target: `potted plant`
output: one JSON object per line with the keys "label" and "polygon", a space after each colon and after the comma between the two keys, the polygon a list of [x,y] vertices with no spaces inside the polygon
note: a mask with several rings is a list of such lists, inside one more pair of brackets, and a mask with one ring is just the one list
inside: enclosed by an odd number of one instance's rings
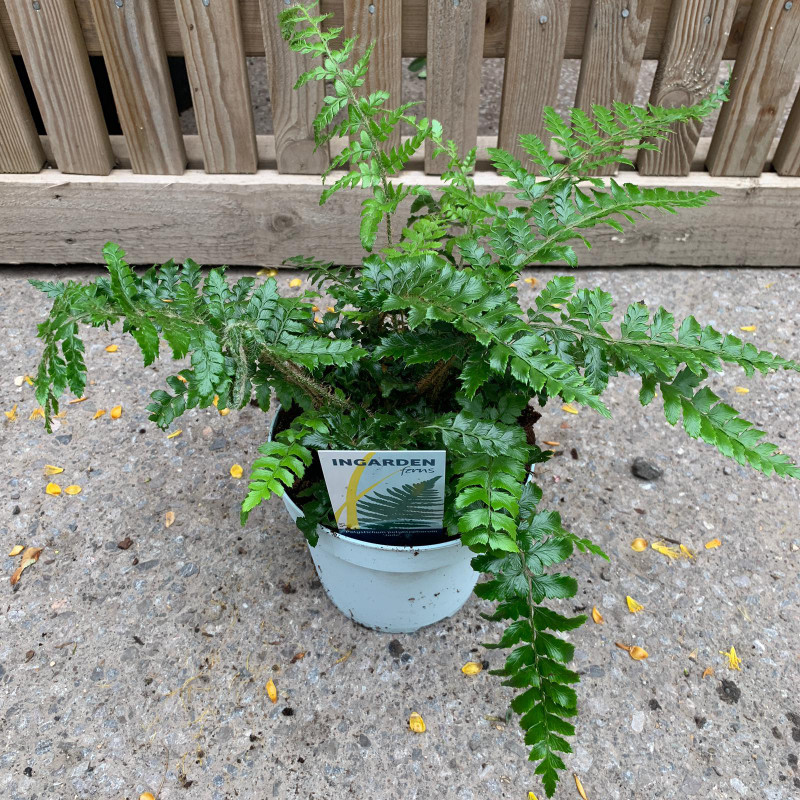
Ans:
{"label": "potted plant", "polygon": [[[65,389],[81,397],[87,379],[78,325],[105,326],[121,321],[142,349],[145,366],[158,357],[163,340],[177,359],[190,359],[152,398],[151,419],[163,429],[189,408],[240,408],[252,402],[268,413],[273,396],[280,405],[253,467],[241,521],[270,496],[280,496],[308,540],[322,582],[336,604],[353,618],[383,630],[411,630],[456,612],[472,591],[497,605],[490,619],[508,623],[495,647],[512,648],[499,674],[519,692],[512,702],[548,796],[555,788],[577,707],[571,645],[558,635],[584,624],[585,616],[566,616],[543,602],[569,598],[576,594],[576,579],[550,569],[567,560],[575,549],[606,557],[599,547],[565,530],[559,514],[539,508],[542,493],[533,480],[533,468],[552,454],[535,443],[535,407],[551,401],[582,405],[608,417],[601,395],[612,377],[628,374],[641,380],[640,402],[647,405],[660,395],[667,421],[727,455],[768,475],[800,478],[800,469],[706,385],[709,374],[730,363],[750,374],[800,366],[688,318],[678,325],[671,313],[635,302],[627,308],[617,334],[607,330],[613,319],[613,299],[600,289],[575,291],[573,277],[554,277],[537,295],[534,309],[522,310],[514,283],[525,266],[578,260],[571,244],[599,224],[619,230],[647,208],[670,212],[705,205],[715,194],[648,189],[592,177],[598,165],[627,161],[626,148],[650,149],[677,124],[703,119],[725,99],[725,86],[693,108],[594,107],[592,118],[574,109],[568,124],[550,108],[543,115],[563,160],[556,162],[536,136],[519,137],[533,168],[499,149],[488,154],[514,195],[478,194],[471,176],[476,151],[461,158],[436,121],[412,116],[409,104],[389,109],[385,91],[360,97],[371,49],[352,63],[353,39],[334,46],[340,30],[325,30],[311,6],[283,10],[280,25],[289,47],[321,62],[297,81],[324,80],[333,86],[314,124],[318,145],[338,135],[350,140],[325,173],[344,168],[322,192],[321,203],[343,188],[370,189],[362,204],[360,236],[367,255],[358,269],[299,256],[289,262],[310,272],[313,290],[283,298],[271,278],[259,284],[248,276],[229,286],[221,268],[204,274],[195,262],[172,263],[136,275],[115,243],[103,248],[109,274],[89,284],[32,282],[54,299],[50,315],[38,328],[45,345],[35,384],[48,428]],[[321,457],[344,451],[365,469],[375,455],[412,450],[444,453],[442,542],[388,545],[356,539],[339,525],[323,476]],[[450,159],[439,192],[397,181],[406,162],[429,140]],[[435,479],[421,477],[381,495],[404,520],[433,499]],[[401,122],[414,131],[398,148],[384,143]],[[400,231],[396,219],[410,204],[410,216]],[[386,244],[376,245],[381,224]]]}

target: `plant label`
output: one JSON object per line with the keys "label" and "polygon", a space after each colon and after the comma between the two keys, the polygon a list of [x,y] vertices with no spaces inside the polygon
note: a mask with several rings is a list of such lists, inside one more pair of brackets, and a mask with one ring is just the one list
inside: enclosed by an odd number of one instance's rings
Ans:
{"label": "plant label", "polygon": [[418,546],[446,541],[448,537],[443,527],[444,491],[446,460],[446,451],[371,451],[325,450],[318,452],[328,492],[339,531],[348,537],[377,544]]}

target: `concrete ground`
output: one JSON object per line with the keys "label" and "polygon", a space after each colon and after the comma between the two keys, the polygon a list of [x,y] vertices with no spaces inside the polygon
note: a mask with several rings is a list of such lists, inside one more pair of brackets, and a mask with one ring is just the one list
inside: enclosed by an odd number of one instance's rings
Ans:
{"label": "concrete ground", "polygon": [[[479,648],[501,628],[478,617],[489,605],[473,597],[455,617],[412,635],[375,634],[348,621],[326,600],[302,538],[277,500],[254,512],[246,529],[239,528],[237,511],[247,483],[228,474],[234,462],[247,467],[266,434],[267,418],[253,407],[221,417],[214,408],[187,413],[174,427],[183,433],[171,439],[147,421],[148,394],[162,385],[169,363],[143,369],[136,346],[118,330],[88,332],[85,352],[91,380],[84,403],[70,405],[52,437],[30,415],[36,406],[31,388],[14,377],[35,372],[39,351],[34,332],[49,303],[25,282],[28,277],[88,278],[91,269],[0,270],[2,410],[18,405],[16,422],[0,416],[3,470],[0,570],[8,579],[20,560],[5,556],[16,543],[45,548],[15,588],[3,582],[0,624],[0,795],[5,798],[136,798],[145,790],[161,799],[285,798],[470,799],[543,797],[515,721],[504,722],[511,691],[486,672],[466,677],[460,667],[472,659],[500,666],[503,654]],[[782,800],[800,797],[800,664],[798,484],[766,479],[668,427],[657,404],[641,409],[631,380],[617,379],[607,394],[613,420],[549,409],[538,426],[543,439],[559,442],[561,454],[540,471],[546,507],[559,508],[569,528],[602,544],[612,563],[578,555],[568,564],[581,589],[566,610],[599,608],[606,621],[574,632],[581,712],[569,769],[556,796],[577,798],[572,772],[579,776],[590,800],[759,798]],[[747,338],[759,346],[800,358],[800,277],[796,270],[631,270],[578,272],[579,285],[601,285],[622,305],[641,299],[731,331],[755,324]],[[712,385],[793,455],[800,456],[800,374],[782,374],[750,380],[731,368]],[[678,539],[696,552],[695,560],[672,561],[651,549],[638,553],[629,548],[634,537]],[[652,483],[631,475],[633,458],[642,456],[664,472]],[[47,480],[83,487],[77,496],[45,495]],[[634,662],[614,642],[645,647],[650,659]],[[414,710],[424,717],[428,732],[414,735],[406,723]],[[730,670],[722,653],[735,645],[742,671]],[[627,612],[626,594],[645,606],[641,614]],[[42,476],[45,463],[65,470],[53,479]],[[121,418],[92,415],[120,404]],[[279,699],[271,703],[264,688],[271,677]],[[703,548],[713,537],[722,540],[718,549]]]}

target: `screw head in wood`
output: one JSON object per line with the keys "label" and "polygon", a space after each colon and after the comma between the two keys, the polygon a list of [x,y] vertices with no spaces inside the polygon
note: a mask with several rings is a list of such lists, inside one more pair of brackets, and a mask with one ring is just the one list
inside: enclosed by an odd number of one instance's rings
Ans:
{"label": "screw head in wood", "polygon": [[792,8],[793,4],[791,1],[792,0],[789,0],[785,3],[784,8],[784,9],[788,11],[789,10]]}
{"label": "screw head in wood", "polygon": [[453,5],[454,7],[458,7],[460,4],[460,0],[453,0]]}
{"label": "screw head in wood", "polygon": [[712,19],[710,15],[706,15],[703,20],[704,24],[710,24],[712,20]]}
{"label": "screw head in wood", "polygon": [[540,24],[544,24],[548,21],[548,17],[546,15],[542,15],[539,19]]}
{"label": "screw head in wood", "polygon": [[375,6],[372,4],[371,3],[368,7],[368,13],[373,14],[375,13]]}
{"label": "screw head in wood", "polygon": [[621,11],[621,15],[623,18],[627,18],[628,17],[630,13],[629,9],[626,8]]}
{"label": "screw head in wood", "polygon": [[122,8],[124,4],[124,0],[114,0],[115,4],[118,8]]}
{"label": "screw head in wood", "polygon": [[37,0],[33,0],[32,6],[34,10],[38,11],[41,10],[41,6],[39,1]]}
{"label": "screw head in wood", "polygon": [[202,4],[206,7],[208,7],[210,2],[210,0],[202,0]]}

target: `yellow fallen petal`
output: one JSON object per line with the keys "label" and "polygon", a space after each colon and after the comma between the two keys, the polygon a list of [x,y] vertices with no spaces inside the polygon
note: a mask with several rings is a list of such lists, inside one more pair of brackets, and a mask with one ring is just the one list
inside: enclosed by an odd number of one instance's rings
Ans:
{"label": "yellow fallen petal", "polygon": [[334,306],[327,306],[327,309],[326,309],[328,312],[335,313],[335,309]]}
{"label": "yellow fallen petal", "polygon": [[44,411],[42,407],[38,407],[33,410],[29,416],[29,420],[33,420],[39,418],[44,418]]}
{"label": "yellow fallen petal", "polygon": [[84,402],[88,399],[86,396],[82,396],[82,397],[73,399],[68,401],[68,404],[78,404]]}
{"label": "yellow fallen petal", "polygon": [[756,326],[754,325],[748,325],[746,326],[742,326],[741,325],[740,330],[746,332],[752,332],[756,331]]}
{"label": "yellow fallen petal", "polygon": [[562,404],[562,410],[567,413],[576,415],[579,414],[579,410],[574,405],[570,404]]}
{"label": "yellow fallen petal", "polygon": [[703,671],[702,676],[703,680],[704,679],[714,674],[714,672],[713,668],[709,667],[708,667]]}
{"label": "yellow fallen petal", "polygon": [[120,418],[122,414],[122,405],[118,405],[113,407],[110,413],[111,418],[116,419]]}
{"label": "yellow fallen petal", "polygon": [[734,670],[741,670],[741,660],[736,653],[734,646],[731,645],[730,652],[719,651],[723,655],[728,659],[728,668]]}
{"label": "yellow fallen petal", "polygon": [[651,544],[651,548],[660,553],[672,559],[676,559],[681,557],[680,550],[666,545],[661,542],[655,542]]}
{"label": "yellow fallen petal", "polygon": [[167,435],[166,439],[172,439],[178,436],[182,433],[182,429],[179,429]]}
{"label": "yellow fallen petal", "polygon": [[188,379],[182,375],[178,374],[176,377],[182,382],[185,384],[188,384]]}
{"label": "yellow fallen petal", "polygon": [[516,288],[516,284],[517,283],[513,282],[509,284],[509,288]]}
{"label": "yellow fallen petal", "polygon": [[219,401],[219,397],[218,395],[214,395],[214,397],[212,403],[215,408],[219,407],[218,406]]}
{"label": "yellow fallen petal", "polygon": [[289,282],[289,286],[292,288],[297,288],[301,286],[302,284],[302,280],[298,278],[294,278]]}
{"label": "yellow fallen petal", "polygon": [[597,624],[604,624],[604,620],[597,608],[593,606],[591,614],[593,621]]}
{"label": "yellow fallen petal", "polygon": [[475,675],[482,671],[483,668],[481,664],[476,662],[467,662],[461,669],[462,673],[469,675]]}
{"label": "yellow fallen petal", "polygon": [[31,547],[30,546],[25,548],[19,565],[10,578],[10,583],[13,587],[18,583],[24,570],[38,561],[43,548]]}
{"label": "yellow fallen petal", "polygon": [[745,387],[739,386],[735,386],[734,391],[738,394],[745,394],[749,393],[750,389]]}
{"label": "yellow fallen petal", "polygon": [[219,409],[219,412],[220,416],[226,416],[230,413],[230,409],[229,408],[225,408],[223,409]]}
{"label": "yellow fallen petal", "polygon": [[53,419],[62,420],[66,418],[67,414],[66,410],[63,410],[57,414],[53,414]]}
{"label": "yellow fallen petal", "polygon": [[705,549],[709,550],[717,548],[721,546],[721,541],[719,538],[715,538],[705,543]]}
{"label": "yellow fallen petal", "polygon": [[25,382],[30,386],[34,386],[34,383],[30,376],[26,375],[24,377]]}
{"label": "yellow fallen petal", "polygon": [[230,468],[230,474],[232,478],[238,479],[242,477],[243,473],[243,469],[241,465],[237,464],[233,464]]}
{"label": "yellow fallen petal", "polygon": [[533,791],[529,791],[528,794],[528,800],[538,800],[536,796]]}
{"label": "yellow fallen petal", "polygon": [[111,344],[105,348],[105,351],[111,353],[117,352],[118,348],[119,347],[115,344]]}
{"label": "yellow fallen petal", "polygon": [[421,716],[416,712],[412,712],[409,718],[409,726],[410,730],[416,733],[423,733],[427,730],[424,722]]}
{"label": "yellow fallen petal", "polygon": [[165,512],[165,527],[168,528],[174,523],[175,519],[175,514],[172,510]]}
{"label": "yellow fallen petal", "polygon": [[45,491],[48,495],[57,496],[61,494],[61,487],[57,484],[51,482],[46,485]]}
{"label": "yellow fallen petal", "polygon": [[98,409],[92,418],[93,420],[102,417],[105,413],[106,415],[106,409]]}
{"label": "yellow fallen petal", "polygon": [[680,543],[679,547],[681,552],[686,558],[691,559],[695,559],[695,554],[686,546]]}
{"label": "yellow fallen petal", "polygon": [[65,488],[64,491],[67,495],[75,495],[79,494],[82,490],[79,485],[70,485]]}
{"label": "yellow fallen petal", "polygon": [[543,440],[543,443],[549,446],[554,447],[560,446],[560,442],[556,441],[551,441]]}
{"label": "yellow fallen petal", "polygon": [[10,411],[3,412],[9,421],[13,422],[17,420],[17,412],[18,404],[14,404],[14,405]]}
{"label": "yellow fallen petal", "polygon": [[144,792],[139,796],[139,800],[155,800],[155,798],[153,794],[149,792]]}
{"label": "yellow fallen petal", "polygon": [[626,595],[626,602],[630,613],[637,613],[641,612],[644,608],[644,606],[640,604],[631,597]]}
{"label": "yellow fallen petal", "polygon": [[323,322],[322,318],[321,318],[317,315],[315,315],[314,320],[315,323],[320,324]]}
{"label": "yellow fallen petal", "polygon": [[266,685],[267,694],[272,703],[276,703],[278,699],[277,689],[272,679],[269,679]]}
{"label": "yellow fallen petal", "polygon": [[647,549],[648,543],[644,538],[635,538],[631,544],[632,549],[637,552],[642,552]]}
{"label": "yellow fallen petal", "polygon": [[642,648],[638,646],[632,646],[628,651],[631,658],[635,660],[643,660],[648,658],[649,654]]}
{"label": "yellow fallen petal", "polygon": [[581,782],[577,774],[573,774],[577,790],[582,800],[588,800],[587,796],[584,790]]}
{"label": "yellow fallen petal", "polygon": [[317,312],[319,311],[319,307],[315,305],[312,305],[312,312]]}
{"label": "yellow fallen petal", "polygon": [[8,554],[9,557],[14,557],[20,554],[24,549],[24,545],[15,545]]}
{"label": "yellow fallen petal", "polygon": [[535,277],[529,277],[524,279],[524,282],[532,286],[536,285],[538,281]]}
{"label": "yellow fallen petal", "polygon": [[45,465],[43,470],[44,475],[49,476],[58,474],[63,473],[64,469],[60,467],[52,465]]}
{"label": "yellow fallen petal", "polygon": [[261,276],[274,277],[278,274],[277,270],[273,268],[263,269],[257,271],[257,276]]}

